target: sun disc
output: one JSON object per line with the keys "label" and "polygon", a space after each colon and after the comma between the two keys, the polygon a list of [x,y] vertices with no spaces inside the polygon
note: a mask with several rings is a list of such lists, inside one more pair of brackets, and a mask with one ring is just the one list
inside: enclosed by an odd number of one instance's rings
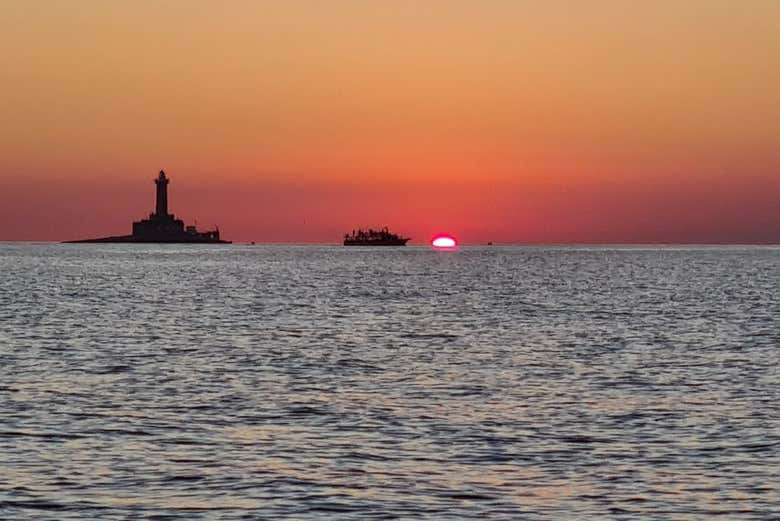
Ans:
{"label": "sun disc", "polygon": [[438,249],[451,249],[457,247],[457,241],[454,236],[449,235],[441,234],[434,237],[431,241],[431,246]]}

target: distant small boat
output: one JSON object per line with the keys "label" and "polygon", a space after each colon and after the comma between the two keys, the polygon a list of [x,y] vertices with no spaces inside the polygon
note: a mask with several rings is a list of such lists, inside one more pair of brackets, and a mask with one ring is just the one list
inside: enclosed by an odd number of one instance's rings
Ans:
{"label": "distant small boat", "polygon": [[410,239],[390,232],[387,227],[377,230],[370,229],[366,230],[358,229],[349,234],[345,234],[343,244],[346,246],[405,246]]}

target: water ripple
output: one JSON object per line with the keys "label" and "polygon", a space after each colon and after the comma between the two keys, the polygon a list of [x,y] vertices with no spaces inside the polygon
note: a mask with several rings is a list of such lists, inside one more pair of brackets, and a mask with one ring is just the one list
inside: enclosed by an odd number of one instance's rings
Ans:
{"label": "water ripple", "polygon": [[311,247],[0,244],[0,520],[149,519],[159,520],[386,519],[774,519],[780,511],[780,253],[776,248],[464,248],[456,252],[435,252],[426,248],[370,249]]}

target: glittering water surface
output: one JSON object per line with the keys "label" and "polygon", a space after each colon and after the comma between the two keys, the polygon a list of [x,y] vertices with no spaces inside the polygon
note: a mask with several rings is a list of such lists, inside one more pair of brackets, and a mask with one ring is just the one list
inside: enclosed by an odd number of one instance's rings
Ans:
{"label": "glittering water surface", "polygon": [[109,519],[569,519],[772,519],[780,514],[780,248],[463,248],[452,253],[416,248],[0,244],[0,519],[26,520]]}

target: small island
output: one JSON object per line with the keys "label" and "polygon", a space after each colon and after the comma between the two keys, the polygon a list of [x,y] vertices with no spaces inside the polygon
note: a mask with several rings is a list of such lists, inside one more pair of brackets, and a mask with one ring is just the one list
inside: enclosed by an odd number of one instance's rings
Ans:
{"label": "small island", "polygon": [[168,202],[167,187],[170,181],[162,169],[154,181],[156,185],[156,207],[155,212],[150,214],[148,219],[132,222],[132,235],[113,236],[101,238],[67,241],[69,243],[208,243],[229,244],[230,241],[220,240],[220,233],[218,229],[201,232],[197,230],[195,226],[189,225],[185,226],[184,222],[168,212]]}

